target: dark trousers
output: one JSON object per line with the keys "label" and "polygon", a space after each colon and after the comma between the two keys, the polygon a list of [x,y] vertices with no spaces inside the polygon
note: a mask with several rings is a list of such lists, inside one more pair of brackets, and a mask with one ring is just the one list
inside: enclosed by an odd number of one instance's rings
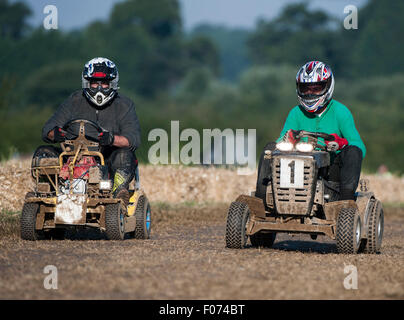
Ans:
{"label": "dark trousers", "polygon": [[357,188],[360,177],[362,160],[362,150],[356,146],[348,145],[342,149],[342,150],[335,158],[329,169],[328,174],[328,181],[339,182],[340,184],[340,200],[354,200],[354,195]]}
{"label": "dark trousers", "polygon": [[[326,176],[327,181],[338,182],[340,191],[339,200],[353,200],[355,199],[354,195],[357,188],[361,172],[362,156],[362,150],[355,146],[348,145],[336,156],[329,168],[327,178]],[[265,160],[264,157],[266,150],[274,151],[276,147],[276,142],[269,142],[264,148],[261,154],[258,167],[258,175],[256,189],[256,196],[265,200],[265,195],[266,187],[270,181],[271,175],[270,160]]]}
{"label": "dark trousers", "polygon": [[[114,177],[114,191],[118,191],[122,188],[128,189],[130,181],[135,177],[138,161],[135,155],[135,153],[128,148],[115,148],[114,147],[103,150],[104,159],[105,163],[108,168],[111,177]],[[61,154],[62,150],[61,148],[50,145],[44,145],[37,148],[34,153],[33,158],[40,157],[48,158],[49,157],[57,157]]]}
{"label": "dark trousers", "polygon": [[135,153],[128,148],[111,148],[103,151],[105,162],[109,169],[111,176],[114,177],[114,185],[113,190],[116,194],[122,188],[129,189],[129,184],[135,176],[138,163]]}

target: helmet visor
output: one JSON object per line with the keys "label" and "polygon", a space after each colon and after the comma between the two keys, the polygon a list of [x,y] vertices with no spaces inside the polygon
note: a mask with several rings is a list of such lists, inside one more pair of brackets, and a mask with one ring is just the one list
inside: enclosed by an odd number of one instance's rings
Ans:
{"label": "helmet visor", "polygon": [[92,79],[92,80],[89,81],[89,85],[88,89],[92,96],[95,96],[98,92],[102,92],[105,96],[109,95],[113,89],[111,88],[110,83],[109,81],[104,81],[106,80],[101,81],[97,81]]}
{"label": "helmet visor", "polygon": [[305,83],[299,82],[297,85],[298,91],[300,95],[307,96],[320,96],[324,94],[326,92],[327,88],[327,81],[323,81],[319,82]]}

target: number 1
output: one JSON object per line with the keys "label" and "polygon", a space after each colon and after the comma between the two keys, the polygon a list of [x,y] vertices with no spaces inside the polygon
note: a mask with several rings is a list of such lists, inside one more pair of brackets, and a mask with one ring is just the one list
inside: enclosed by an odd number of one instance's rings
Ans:
{"label": "number 1", "polygon": [[291,168],[290,173],[291,177],[290,175],[290,183],[293,184],[295,183],[295,162],[294,160],[290,162],[288,166]]}

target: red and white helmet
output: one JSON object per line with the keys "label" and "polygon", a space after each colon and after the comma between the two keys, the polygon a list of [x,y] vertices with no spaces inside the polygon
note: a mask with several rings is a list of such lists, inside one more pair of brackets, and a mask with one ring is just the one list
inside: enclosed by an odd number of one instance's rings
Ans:
{"label": "red and white helmet", "polygon": [[301,67],[296,76],[296,89],[300,105],[305,108],[306,111],[311,112],[315,112],[325,106],[332,98],[334,87],[334,76],[330,67],[324,63],[319,61],[310,61]]}

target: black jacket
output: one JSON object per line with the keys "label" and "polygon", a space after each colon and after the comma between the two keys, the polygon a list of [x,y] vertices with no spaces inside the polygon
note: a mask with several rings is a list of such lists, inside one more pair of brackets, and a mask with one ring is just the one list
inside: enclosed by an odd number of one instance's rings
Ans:
{"label": "black jacket", "polygon": [[[134,103],[128,98],[118,93],[111,103],[101,108],[97,108],[88,101],[81,90],[75,92],[61,104],[55,113],[45,124],[42,130],[42,138],[45,142],[52,143],[47,136],[50,131],[56,126],[61,127],[69,121],[76,119],[84,119],[94,121],[103,128],[111,132],[115,135],[123,136],[127,138],[130,144],[130,149],[133,151],[139,147],[141,142],[140,133],[140,125],[135,110]],[[97,137],[97,132],[90,126],[86,124],[86,135]]]}

